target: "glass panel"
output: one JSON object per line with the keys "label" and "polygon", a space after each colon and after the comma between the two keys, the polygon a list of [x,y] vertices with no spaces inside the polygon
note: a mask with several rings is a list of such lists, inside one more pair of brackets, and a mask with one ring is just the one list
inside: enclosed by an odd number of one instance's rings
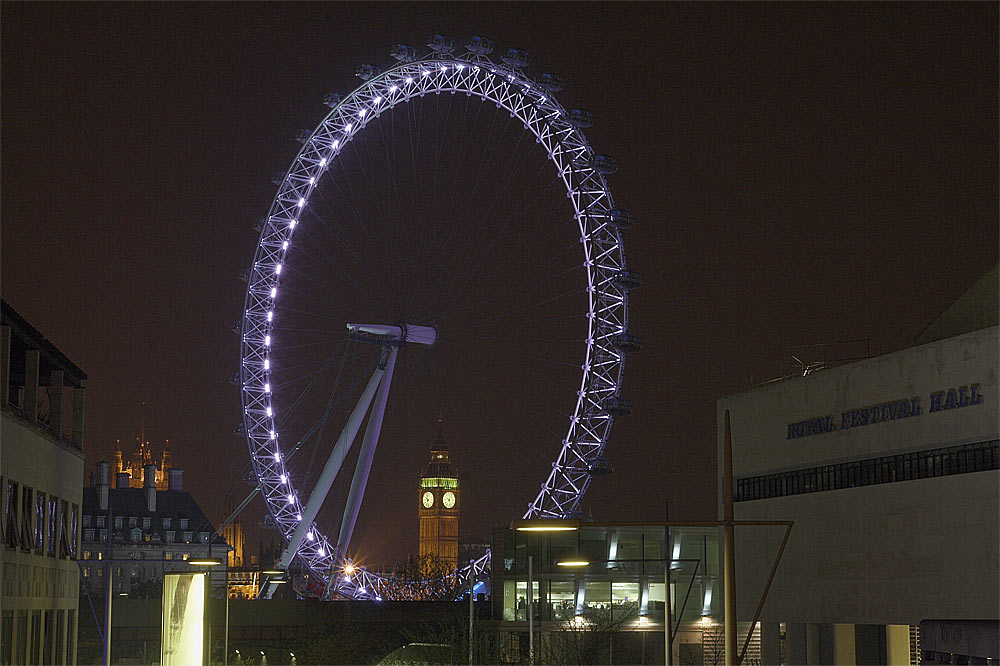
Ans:
{"label": "glass panel", "polygon": [[[527,621],[527,581],[516,581],[516,614],[515,616],[518,621]],[[539,581],[532,581],[533,615],[536,620],[539,616]]]}
{"label": "glass panel", "polygon": [[515,596],[515,581],[511,580],[505,580],[503,591],[503,617],[504,621],[514,621],[516,605]]}
{"label": "glass panel", "polygon": [[54,557],[56,554],[58,508],[58,498],[50,495],[48,504],[47,521],[47,554]]}
{"label": "glass panel", "polygon": [[611,586],[612,599],[611,597],[613,619],[616,619],[633,615],[637,615],[638,611],[639,593],[639,586],[638,582],[613,582]]}
{"label": "glass panel", "polygon": [[33,545],[33,537],[31,521],[33,505],[32,498],[32,488],[24,487],[22,493],[22,524],[21,545],[23,550],[30,551]]}
{"label": "glass panel", "polygon": [[38,492],[36,497],[35,506],[34,535],[34,545],[36,554],[40,555],[44,554],[44,522],[46,502],[46,493]]}
{"label": "glass panel", "polygon": [[610,609],[611,597],[611,585],[610,581],[588,581],[585,585],[585,592],[584,603],[585,609],[606,611]]}
{"label": "glass panel", "polygon": [[59,545],[59,558],[65,558],[69,556],[69,545],[67,535],[67,527],[68,501],[62,500],[58,506],[58,523]]}
{"label": "glass panel", "polygon": [[70,556],[75,559],[77,555],[79,536],[79,526],[78,522],[79,514],[79,506],[73,503],[71,512],[70,535]]}
{"label": "glass panel", "polygon": [[554,581],[550,581],[550,596],[549,594],[551,613],[552,619],[561,620],[570,618],[574,615],[575,593],[575,581]]}

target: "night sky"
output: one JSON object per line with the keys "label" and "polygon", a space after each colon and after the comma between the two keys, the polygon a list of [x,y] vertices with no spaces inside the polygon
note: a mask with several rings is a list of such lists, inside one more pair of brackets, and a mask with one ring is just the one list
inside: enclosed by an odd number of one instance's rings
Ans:
{"label": "night sky", "polygon": [[[435,31],[463,40],[477,33],[533,54],[531,72],[556,71],[567,81],[559,102],[595,113],[590,145],[619,159],[622,168],[609,179],[616,203],[639,218],[625,236],[626,257],[646,282],[631,298],[631,327],[645,345],[627,364],[623,392],[635,409],[613,428],[608,453],[616,473],[594,482],[581,508],[598,520],[659,520],[666,500],[674,520],[715,517],[715,400],[781,375],[798,346],[869,338],[873,356],[900,349],[998,259],[998,4],[817,4],[346,4],[7,3],[2,4],[2,296],[88,374],[86,466],[111,457],[116,438],[127,452],[143,426],[157,453],[167,438],[187,486],[212,516],[220,517],[228,488],[242,496],[250,487],[234,478],[246,464],[246,445],[231,433],[240,413],[239,392],[227,381],[239,364],[238,340],[230,329],[242,307],[245,285],[237,277],[252,261],[256,238],[250,225],[266,213],[275,190],[269,176],[286,168],[299,148],[293,134],[322,120],[324,93],[352,91],[358,63],[392,64],[387,49],[399,41],[420,46]],[[436,432],[438,412],[466,493],[461,534],[483,536],[521,513],[538,486],[504,489],[549,471],[544,459],[531,474],[511,467],[512,453],[487,442],[482,427],[526,434],[538,420],[509,406],[510,385],[501,401],[489,396],[435,405],[435,392],[398,410],[393,440],[383,440],[357,534],[369,562],[389,562],[416,550],[416,479]],[[559,438],[543,432],[535,441],[553,459]],[[836,345],[832,356],[857,355],[860,345]],[[255,523],[263,505],[254,505],[243,522]],[[443,370],[434,387],[457,385]],[[528,391],[532,404],[548,398]]]}

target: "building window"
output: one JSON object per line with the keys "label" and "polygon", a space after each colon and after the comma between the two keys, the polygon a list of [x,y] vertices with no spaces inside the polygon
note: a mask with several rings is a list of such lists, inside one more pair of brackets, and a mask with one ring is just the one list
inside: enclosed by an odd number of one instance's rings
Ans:
{"label": "building window", "polygon": [[187,561],[190,557],[190,553],[188,552],[186,552],[182,554],[182,560]]}
{"label": "building window", "polygon": [[165,552],[164,555],[164,559],[168,561],[172,560],[173,558],[173,553],[171,552]]}
{"label": "building window", "polygon": [[165,516],[162,520],[162,525],[164,529],[170,529],[171,527],[171,518]]}
{"label": "building window", "polygon": [[189,522],[187,518],[180,518],[179,521],[181,530],[187,530],[188,528],[188,522]]}
{"label": "building window", "polygon": [[48,504],[47,527],[47,554],[52,557],[56,557],[56,549],[58,533],[59,501],[57,497],[50,495]]}
{"label": "building window", "polygon": [[193,533],[190,531],[186,531],[183,533],[183,537],[184,543],[191,543],[193,537]]}
{"label": "building window", "polygon": [[4,507],[4,517],[3,521],[5,537],[5,546],[12,549],[17,547],[17,519],[16,514],[18,495],[18,484],[8,479],[6,483]]}
{"label": "building window", "polygon": [[165,533],[165,542],[169,544],[174,543],[175,539],[175,531],[171,530],[167,530]]}
{"label": "building window", "polygon": [[137,517],[135,516],[130,516],[129,519],[129,528],[135,528],[137,525]]}
{"label": "building window", "polygon": [[31,551],[34,542],[31,521],[33,505],[32,498],[32,489],[24,486],[22,494],[22,524],[21,545],[23,551]]}
{"label": "building window", "polygon": [[89,542],[94,542],[95,531],[94,529],[84,529],[84,541]]}
{"label": "building window", "polygon": [[88,567],[83,567],[83,576],[85,579],[89,579],[91,574],[91,567],[87,566]]}
{"label": "building window", "polygon": [[949,475],[994,470],[1000,468],[1000,442],[993,440],[972,444],[857,461],[736,480],[735,501],[748,501],[813,492],[848,488]]}
{"label": "building window", "polygon": [[199,533],[199,539],[201,543],[208,543],[209,539],[209,533],[204,531]]}
{"label": "building window", "polygon": [[114,529],[119,530],[123,529],[124,525],[124,520],[122,516],[115,516],[114,521]]}
{"label": "building window", "polygon": [[39,491],[36,495],[35,508],[34,533],[33,539],[36,554],[44,555],[44,522],[46,502],[46,494]]}
{"label": "building window", "polygon": [[70,515],[70,533],[69,531],[70,541],[69,545],[70,549],[70,556],[75,559],[77,555],[79,538],[79,527],[78,523],[79,513],[79,506],[73,503]]}
{"label": "building window", "polygon": [[83,527],[90,527],[91,525],[91,521],[92,517],[90,515],[86,514],[84,515],[83,516]]}
{"label": "building window", "polygon": [[59,504],[58,522],[59,554],[59,558],[68,558],[70,554],[68,531],[68,524],[69,502],[63,499]]}
{"label": "building window", "polygon": [[135,528],[131,530],[130,534],[132,542],[138,542],[142,540],[142,532],[139,528]]}
{"label": "building window", "polygon": [[151,526],[151,518],[149,517],[143,517],[142,522],[142,529],[146,531],[150,530]]}

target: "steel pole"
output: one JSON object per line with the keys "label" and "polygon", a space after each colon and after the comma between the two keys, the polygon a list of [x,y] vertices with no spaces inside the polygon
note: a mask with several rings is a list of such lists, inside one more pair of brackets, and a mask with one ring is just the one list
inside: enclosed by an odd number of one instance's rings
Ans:
{"label": "steel pole", "polygon": [[737,635],[735,573],[733,488],[732,445],[729,409],[725,413],[724,436],[724,515],[726,523],[724,530],[724,593],[725,607],[724,611],[725,653],[725,663],[729,666],[734,666],[739,662],[736,649]]}
{"label": "steel pole", "polygon": [[528,625],[529,631],[529,666],[534,666],[533,611],[533,556],[528,554],[527,602]]}
{"label": "steel pole", "polygon": [[[671,579],[670,572],[670,568],[672,553],[670,538],[669,526],[665,524],[664,531],[664,574],[665,616],[664,620],[665,636],[665,666],[671,666],[673,662],[672,657],[672,602],[670,592]],[[668,506],[665,502],[665,522],[669,522],[669,513]]]}
{"label": "steel pole", "polygon": [[108,493],[107,526],[107,564],[106,587],[105,622],[104,666],[110,666],[111,660],[112,605],[113,585],[112,546],[113,532],[112,515],[110,496],[110,488]]}
{"label": "steel pole", "polygon": [[470,560],[469,577],[469,653],[468,660],[469,666],[473,666],[473,639],[474,617],[474,597],[475,573],[474,560]]}

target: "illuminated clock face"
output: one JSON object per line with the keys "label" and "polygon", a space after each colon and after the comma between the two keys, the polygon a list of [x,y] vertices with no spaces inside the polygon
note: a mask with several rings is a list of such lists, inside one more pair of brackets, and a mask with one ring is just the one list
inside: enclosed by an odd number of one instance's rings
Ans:
{"label": "illuminated clock face", "polygon": [[456,497],[454,493],[450,491],[444,493],[442,500],[444,506],[449,509],[454,507],[456,502]]}
{"label": "illuminated clock face", "polygon": [[422,496],[422,505],[426,508],[431,508],[434,502],[434,497],[433,493],[429,492],[424,492]]}

